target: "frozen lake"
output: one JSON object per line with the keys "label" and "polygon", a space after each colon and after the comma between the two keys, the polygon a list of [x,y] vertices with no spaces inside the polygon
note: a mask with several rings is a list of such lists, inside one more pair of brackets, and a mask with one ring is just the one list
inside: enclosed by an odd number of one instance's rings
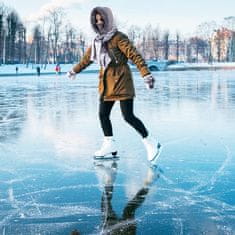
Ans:
{"label": "frozen lake", "polygon": [[102,135],[97,115],[98,106],[97,83],[97,74],[80,74],[75,82],[68,80],[62,76],[20,77],[0,77],[0,234],[34,235],[41,234],[64,235],[76,230],[73,234],[211,234],[235,234],[235,77],[234,71],[187,71],[183,72],[160,72],[155,74],[157,80],[155,90],[147,91],[138,73],[134,73],[136,89],[135,114],[141,118],[153,135],[159,138],[163,146],[162,153],[155,168],[149,166],[141,140],[138,134],[124,122],[117,103],[112,112],[113,128],[119,148],[120,159],[116,161],[93,161],[92,153],[101,145]]}

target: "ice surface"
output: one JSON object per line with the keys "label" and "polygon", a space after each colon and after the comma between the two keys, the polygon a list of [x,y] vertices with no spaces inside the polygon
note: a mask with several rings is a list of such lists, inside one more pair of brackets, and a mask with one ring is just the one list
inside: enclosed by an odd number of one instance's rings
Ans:
{"label": "ice surface", "polygon": [[154,136],[161,141],[163,148],[157,167],[151,168],[146,159],[146,154],[140,138],[136,132],[123,121],[118,102],[114,107],[111,116],[114,132],[119,148],[120,159],[116,161],[94,161],[92,155],[102,142],[102,135],[97,114],[98,105],[97,84],[97,74],[80,74],[75,81],[67,80],[64,76],[22,77],[0,77],[0,234],[69,234],[76,229],[82,234],[124,234],[128,231],[132,234],[234,234],[235,226],[235,163],[234,159],[235,145],[235,80],[234,71],[186,71],[184,72],[163,72],[155,73],[156,87],[153,91],[146,90],[138,73],[134,73],[136,89],[135,112]]}

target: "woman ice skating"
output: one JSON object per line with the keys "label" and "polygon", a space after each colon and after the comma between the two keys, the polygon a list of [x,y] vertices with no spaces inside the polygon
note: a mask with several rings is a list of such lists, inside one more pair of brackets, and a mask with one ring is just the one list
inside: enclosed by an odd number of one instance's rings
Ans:
{"label": "woman ice skating", "polygon": [[152,89],[154,85],[154,78],[151,74],[143,58],[132,44],[124,33],[118,31],[114,23],[113,15],[111,9],[106,7],[96,7],[91,12],[90,18],[92,27],[96,34],[91,46],[87,50],[81,61],[68,73],[68,77],[75,78],[75,75],[80,72],[93,62],[97,62],[100,66],[99,79],[99,92],[100,96],[99,113],[99,117],[104,136],[103,144],[99,150],[94,153],[95,157],[100,158],[98,157],[104,158],[111,154],[116,155],[117,151],[110,118],[110,114],[113,106],[116,101],[120,101],[120,107],[124,120],[130,124],[140,135],[146,148],[148,160],[151,161],[155,160],[160,151],[160,145],[155,139],[150,137],[148,131],[141,120],[134,115],[133,110],[135,93],[131,70],[127,63],[129,58],[135,63],[141,74],[148,89]]}

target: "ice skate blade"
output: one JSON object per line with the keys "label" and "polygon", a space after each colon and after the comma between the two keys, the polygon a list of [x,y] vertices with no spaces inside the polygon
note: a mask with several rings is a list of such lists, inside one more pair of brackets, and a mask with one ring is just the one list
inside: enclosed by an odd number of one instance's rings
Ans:
{"label": "ice skate blade", "polygon": [[92,157],[96,160],[105,160],[103,161],[108,160],[119,160],[119,156],[115,155],[113,155],[109,154],[111,155],[101,156],[94,156]]}
{"label": "ice skate blade", "polygon": [[159,157],[161,153],[162,149],[162,147],[160,143],[158,143],[158,153],[156,154],[152,160],[150,160],[150,163],[153,165],[157,165],[157,160]]}

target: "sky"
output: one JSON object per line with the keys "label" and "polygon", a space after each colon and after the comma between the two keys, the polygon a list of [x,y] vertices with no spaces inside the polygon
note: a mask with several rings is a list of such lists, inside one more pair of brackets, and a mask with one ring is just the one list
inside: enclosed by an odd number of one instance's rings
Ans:
{"label": "sky", "polygon": [[163,30],[170,30],[170,32],[174,33],[178,31],[185,35],[189,35],[194,33],[197,26],[201,23],[214,20],[221,24],[224,17],[235,16],[235,0],[198,0],[194,1],[186,0],[170,0],[166,1],[162,0],[148,0],[144,1],[136,0],[0,0],[3,3],[14,8],[19,14],[22,20],[28,22],[33,20],[37,22],[39,17],[45,14],[48,9],[52,9],[57,6],[63,7],[66,11],[67,17],[74,27],[84,31],[84,33],[88,35],[92,33],[89,21],[89,16],[92,9],[97,6],[106,6],[111,8],[120,28],[127,28],[132,25],[136,25],[140,27],[144,27],[147,25],[158,26]]}

